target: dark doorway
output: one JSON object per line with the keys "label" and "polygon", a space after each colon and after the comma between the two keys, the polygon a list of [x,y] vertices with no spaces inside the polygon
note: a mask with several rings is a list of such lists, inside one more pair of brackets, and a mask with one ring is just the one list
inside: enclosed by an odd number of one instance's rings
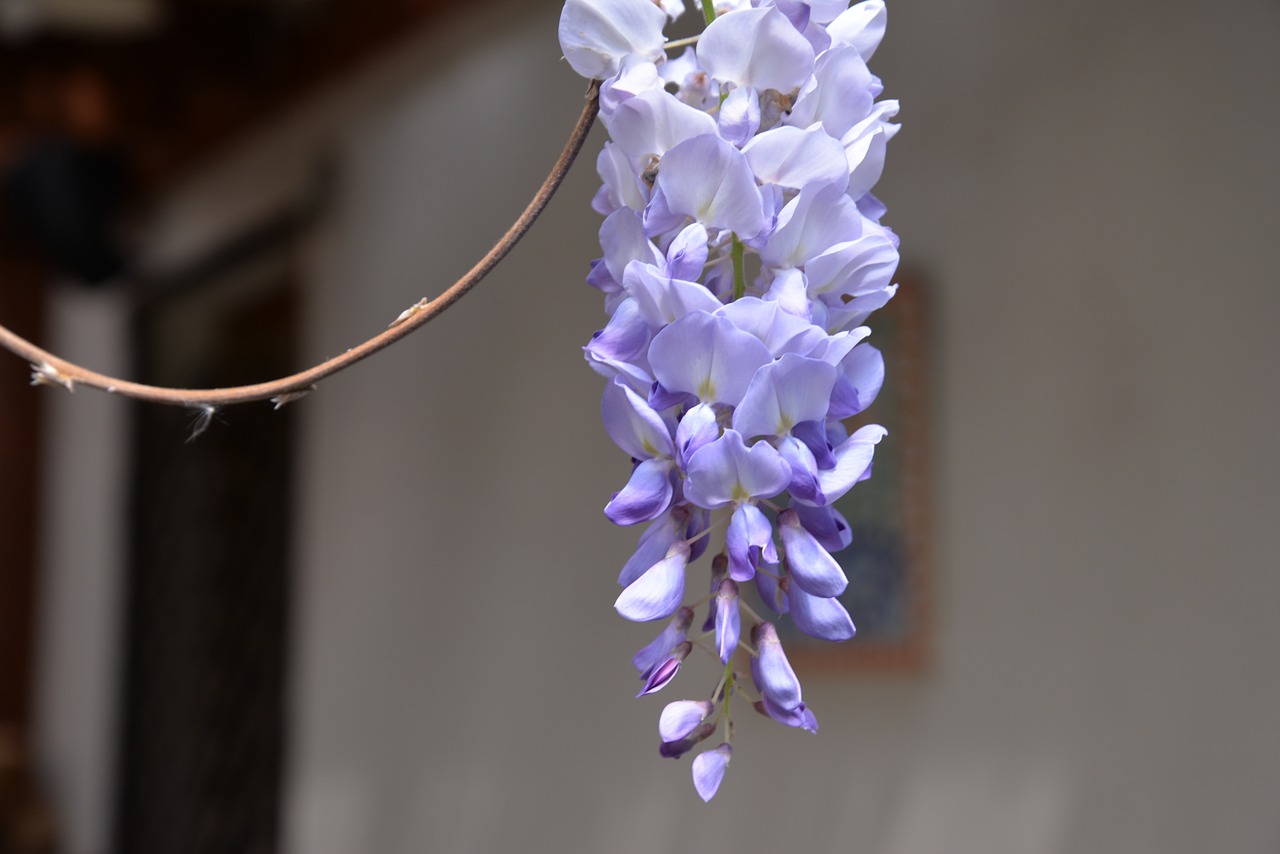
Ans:
{"label": "dark doorway", "polygon": [[[285,724],[292,507],[293,413],[261,402],[212,415],[200,411],[141,404],[133,410],[133,472],[125,684],[119,798],[114,850],[122,854],[251,854],[278,851]],[[259,248],[224,257],[146,301],[137,315],[135,334],[138,374],[150,383],[195,388],[240,384],[283,375],[295,369],[298,309],[290,253]]]}

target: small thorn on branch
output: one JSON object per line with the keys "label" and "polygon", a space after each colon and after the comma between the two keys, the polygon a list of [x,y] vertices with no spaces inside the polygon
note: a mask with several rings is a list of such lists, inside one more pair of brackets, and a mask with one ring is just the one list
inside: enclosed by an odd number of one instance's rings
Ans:
{"label": "small thorn on branch", "polygon": [[388,328],[394,327],[409,319],[430,305],[430,300],[423,298],[399,314],[396,319],[389,324]]}
{"label": "small thorn on branch", "polygon": [[281,394],[271,398],[270,400],[273,405],[273,409],[278,411],[286,405],[296,401],[306,396],[316,389],[316,384],[296,391]]}
{"label": "small thorn on branch", "polygon": [[195,415],[191,425],[192,429],[191,433],[186,441],[190,443],[207,430],[217,412],[217,407],[211,404],[197,404]]}
{"label": "small thorn on branch", "polygon": [[62,373],[46,360],[37,365],[33,363],[31,367],[32,372],[30,385],[35,386],[59,386],[73,393],[75,389],[74,379]]}
{"label": "small thorn on branch", "polygon": [[207,428],[218,406],[272,399],[277,405],[292,401],[299,390],[344,370],[402,339],[456,303],[500,263],[535,223],[560,186],[586,140],[598,112],[599,81],[590,82],[583,109],[556,162],[530,202],[492,248],[471,269],[433,299],[423,299],[404,312],[387,329],[339,355],[290,376],[250,385],[196,390],[147,385],[99,373],[54,356],[0,324],[0,349],[11,351],[32,365],[32,384],[59,385],[69,390],[76,386],[88,386],[136,399],[199,410],[193,428],[192,440]]}

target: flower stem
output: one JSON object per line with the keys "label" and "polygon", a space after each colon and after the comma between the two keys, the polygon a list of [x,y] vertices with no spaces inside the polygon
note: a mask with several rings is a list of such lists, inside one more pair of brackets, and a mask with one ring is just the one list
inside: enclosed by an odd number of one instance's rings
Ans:
{"label": "flower stem", "polygon": [[734,285],[734,300],[741,299],[745,293],[744,246],[735,233],[732,238],[731,255],[733,265]]}
{"label": "flower stem", "polygon": [[731,517],[727,515],[722,515],[710,523],[707,528],[696,535],[685,540],[685,544],[690,546],[699,540],[710,535],[714,530],[730,521]]}
{"label": "flower stem", "polygon": [[702,0],[702,8],[705,21],[708,25],[714,21],[716,17],[716,13],[713,4],[713,0]]}
{"label": "flower stem", "polygon": [[669,41],[664,45],[664,50],[674,50],[679,48],[686,47],[696,44],[700,38],[700,34],[681,39]]}
{"label": "flower stem", "polygon": [[732,722],[730,714],[730,698],[734,689],[734,672],[732,668],[732,663],[730,662],[725,669],[723,696],[724,740],[727,743],[731,741],[732,727]]}
{"label": "flower stem", "polygon": [[739,600],[739,607],[744,611],[754,620],[758,623],[766,622],[756,611],[740,599]]}

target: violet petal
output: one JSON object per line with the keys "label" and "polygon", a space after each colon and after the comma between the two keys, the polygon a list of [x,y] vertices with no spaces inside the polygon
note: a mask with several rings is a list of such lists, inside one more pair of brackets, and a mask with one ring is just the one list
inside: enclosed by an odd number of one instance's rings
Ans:
{"label": "violet petal", "polygon": [[732,755],[732,747],[726,743],[721,743],[717,748],[700,754],[692,763],[692,773],[695,789],[704,802],[709,802],[719,788]]}
{"label": "violet petal", "polygon": [[644,573],[621,593],[615,603],[615,609],[625,618],[635,621],[647,621],[671,616],[679,607],[683,595],[686,565],[689,555],[689,547],[682,542],[678,542],[671,547],[668,556]]}

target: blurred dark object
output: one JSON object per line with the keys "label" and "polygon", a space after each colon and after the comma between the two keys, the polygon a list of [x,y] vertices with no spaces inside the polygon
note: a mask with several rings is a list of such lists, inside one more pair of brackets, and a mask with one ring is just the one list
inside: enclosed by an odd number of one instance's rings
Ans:
{"label": "blurred dark object", "polygon": [[[127,620],[117,815],[113,850],[122,854],[219,854],[278,851],[286,734],[285,712],[291,555],[293,410],[242,406],[214,418],[204,433],[187,443],[200,412],[137,403],[133,410],[133,468]],[[195,268],[194,274],[170,283],[144,300],[133,325],[136,372],[145,382],[192,387],[231,385],[294,371],[299,312],[295,245],[309,220],[285,215],[250,232]]]}
{"label": "blurred dark object", "polygon": [[[106,282],[124,269],[129,255],[126,222],[145,219],[146,211],[185,177],[218,152],[295,106],[299,101],[389,47],[438,14],[476,13],[476,3],[463,10],[439,0],[152,0],[156,13],[137,17],[147,25],[112,30],[75,27],[36,29],[0,50],[0,174],[9,230],[26,236],[28,246],[53,268],[87,282]],[[101,15],[86,5],[88,19]]]}
{"label": "blurred dark object", "polygon": [[26,40],[45,32],[73,32],[103,37],[116,37],[154,27],[159,22],[162,0],[0,0],[0,34],[9,42]]}
{"label": "blurred dark object", "polygon": [[31,778],[19,737],[12,729],[0,725],[0,854],[53,854],[55,838],[53,817],[37,790]]}
{"label": "blurred dark object", "polygon": [[[40,525],[39,467],[42,433],[41,418],[43,395],[33,394],[29,385],[30,367],[19,359],[0,360],[0,582],[0,726],[24,733],[31,727],[31,683],[35,617],[37,542]],[[43,335],[46,270],[17,251],[12,240],[0,233],[0,319],[20,334],[38,339]]]}
{"label": "blurred dark object", "polygon": [[66,272],[87,283],[100,284],[118,275],[124,267],[124,257],[112,238],[123,206],[126,170],[122,155],[112,148],[87,145],[68,138],[45,137],[34,141],[12,161],[3,179],[3,196],[14,226],[38,247],[55,270]]}
{"label": "blurred dark object", "polygon": [[[0,158],[5,138],[19,132],[48,131],[49,106],[58,96],[46,82],[73,71],[103,87],[110,112],[106,134],[98,140],[116,145],[133,169],[143,198],[155,198],[217,151],[297,104],[301,99],[402,40],[440,14],[479,14],[482,2],[461,7],[438,0],[156,0],[156,24],[106,37],[102,34],[41,31],[0,51]],[[41,89],[40,97],[31,98],[32,89]]]}
{"label": "blurred dark object", "polygon": [[0,193],[11,229],[31,246],[52,270],[97,285],[119,274],[126,262],[116,239],[127,201],[128,170],[123,152],[116,143],[118,120],[115,98],[103,77],[90,67],[80,65],[29,74],[21,88],[21,113],[27,121],[9,132],[6,156],[0,169]]}
{"label": "blurred dark object", "polygon": [[[437,0],[154,0],[157,16],[147,26],[108,32],[48,25],[0,46],[0,321],[38,342],[45,288],[55,263],[85,279],[103,279],[129,256],[128,229],[215,156],[285,115],[322,89],[413,37],[424,25],[448,14],[485,15],[484,2],[461,5]],[[225,426],[259,437],[259,446],[248,451],[223,448],[221,423],[185,451],[193,469],[166,471],[164,454],[181,428],[139,419],[138,432],[161,437],[136,487],[130,625],[121,789],[114,846],[124,854],[274,850],[245,844],[276,838],[283,746],[284,621],[287,615],[286,526],[269,514],[290,504],[278,491],[290,446],[245,407]],[[36,395],[27,387],[29,367],[16,359],[0,368],[0,531],[0,722],[25,732],[30,716],[38,495],[35,471],[40,435]],[[219,335],[247,353],[262,323],[287,322],[265,305],[242,327],[218,326]],[[198,622],[178,625],[164,613],[168,595],[191,596],[197,599],[174,608]],[[250,531],[234,543],[210,536],[208,523]],[[156,524],[175,515],[204,521],[200,532]],[[279,430],[290,415],[262,410]],[[256,363],[249,378],[278,373]],[[187,413],[156,409],[157,417],[188,418]],[[184,583],[166,586],[164,573],[172,573]],[[179,802],[201,811],[169,812]],[[271,338],[292,341],[276,327]]]}

